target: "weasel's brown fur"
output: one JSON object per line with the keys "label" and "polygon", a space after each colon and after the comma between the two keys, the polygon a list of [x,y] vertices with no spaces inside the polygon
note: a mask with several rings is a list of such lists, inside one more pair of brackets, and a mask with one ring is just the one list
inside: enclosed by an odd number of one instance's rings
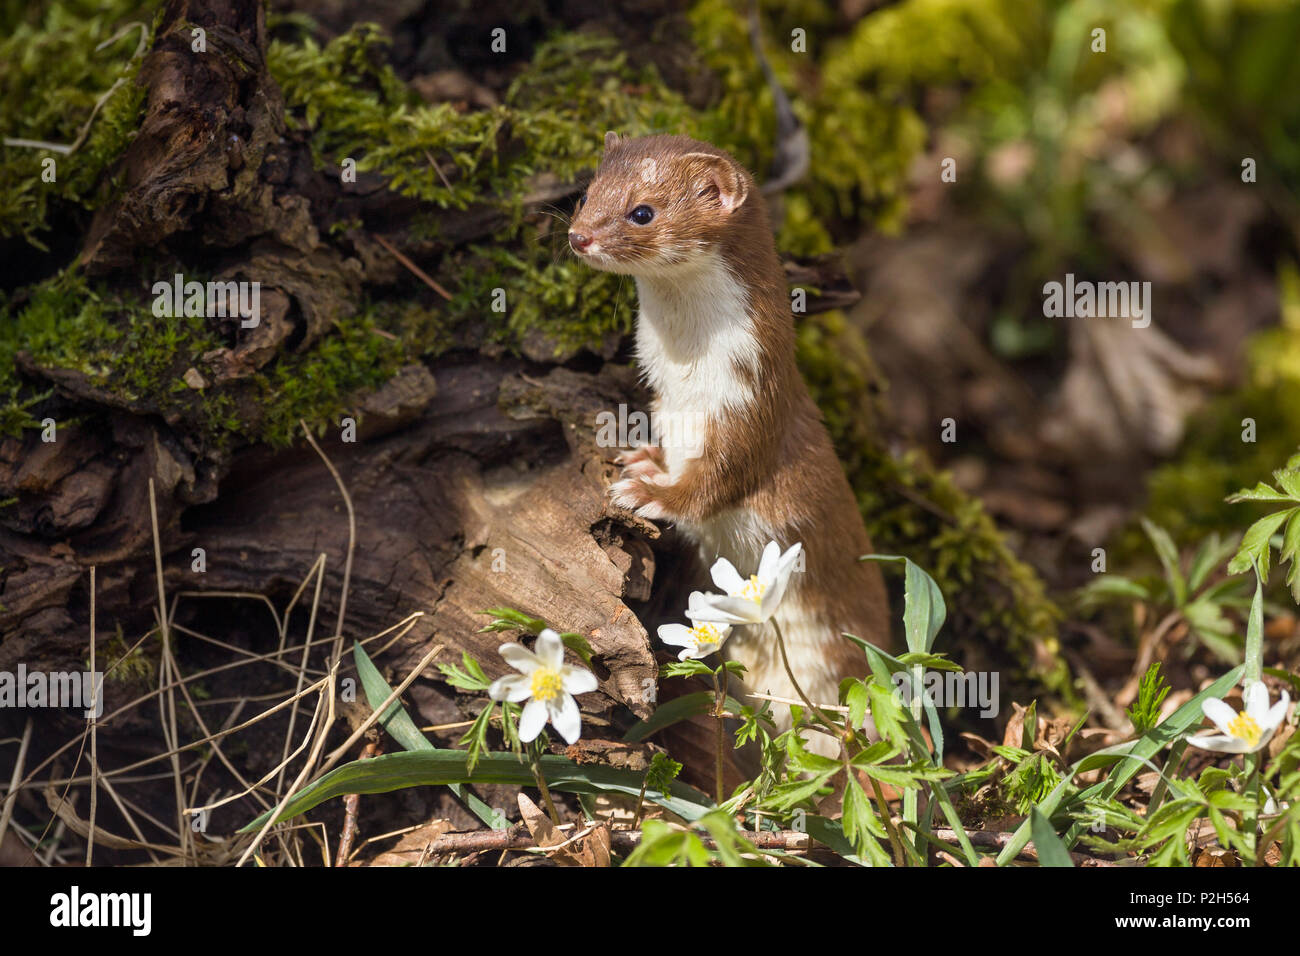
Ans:
{"label": "weasel's brown fur", "polygon": [[[673,422],[686,415],[698,418],[702,440],[691,448],[680,425],[667,425],[665,448],[641,448],[626,456],[624,478],[612,488],[615,501],[648,517],[673,522],[698,545],[706,565],[724,556],[745,576],[756,570],[763,545],[773,539],[784,548],[801,541],[807,557],[777,613],[797,680],[814,703],[835,703],[839,680],[868,670],[863,652],[840,635],[844,630],[883,646],[888,644],[887,601],[877,566],[857,560],[872,550],[855,499],[797,366],[789,293],[762,197],[748,172],[721,149],[685,137],[657,136],[622,141],[609,133],[604,158],[571,225],[571,246],[592,267],[636,277],[641,308],[637,333],[639,362],[656,396],[655,411]],[[733,633],[723,652],[747,665],[749,689],[795,698],[769,627],[748,627]],[[629,216],[642,205],[652,209],[653,220],[639,225]],[[814,734],[813,747],[834,753],[834,742]],[[774,709],[788,727],[788,711]]]}

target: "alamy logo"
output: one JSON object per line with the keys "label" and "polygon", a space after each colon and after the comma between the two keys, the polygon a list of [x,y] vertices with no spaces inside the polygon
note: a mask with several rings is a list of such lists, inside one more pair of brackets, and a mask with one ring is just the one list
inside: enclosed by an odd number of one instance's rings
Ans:
{"label": "alamy logo", "polygon": [[1151,281],[1107,282],[1095,283],[1087,280],[1076,282],[1073,273],[1067,273],[1064,283],[1053,281],[1047,282],[1043,288],[1044,301],[1043,312],[1046,317],[1088,318],[1097,317],[1130,318],[1134,328],[1146,328],[1151,323]]}
{"label": "alamy logo", "polygon": [[[939,707],[978,707],[980,716],[986,718],[995,717],[999,710],[999,673],[995,671],[969,671],[963,672],[926,670],[923,675],[920,689],[923,699]],[[911,672],[899,671],[892,675],[896,699],[904,706],[910,706],[913,696]]]}
{"label": "alamy logo", "polygon": [[98,718],[103,713],[103,672],[60,672],[28,671],[25,664],[20,663],[16,672],[0,671],[0,708],[82,708],[86,718]]}
{"label": "alamy logo", "polygon": [[185,281],[183,274],[177,273],[171,282],[163,280],[154,283],[152,290],[155,297],[152,310],[156,317],[197,316],[212,317],[239,317],[241,328],[256,328],[260,323],[260,282],[210,281],[205,284],[196,280]]}
{"label": "alamy logo", "polygon": [[657,412],[649,415],[639,410],[629,412],[627,405],[620,403],[617,413],[608,410],[597,413],[595,420],[597,446],[604,448],[633,448],[643,445],[657,446],[667,450],[682,449],[686,459],[698,458],[702,454],[709,416],[702,414],[668,414]]}
{"label": "alamy logo", "polygon": [[151,917],[152,899],[150,893],[82,893],[77,885],[73,885],[68,893],[56,893],[51,898],[50,925],[54,927],[130,927],[134,936],[148,936],[151,931]]}

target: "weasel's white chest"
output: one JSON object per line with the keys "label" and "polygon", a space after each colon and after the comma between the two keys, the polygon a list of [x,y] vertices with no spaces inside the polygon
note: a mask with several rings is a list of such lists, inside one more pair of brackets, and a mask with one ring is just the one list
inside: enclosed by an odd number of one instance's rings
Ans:
{"label": "weasel's white chest", "polygon": [[637,326],[637,360],[658,401],[654,428],[671,476],[676,478],[691,460],[704,453],[710,424],[728,416],[745,414],[754,397],[752,387],[740,368],[757,371],[760,351],[748,309],[748,297],[744,289],[720,260],[667,280],[638,278],[640,310]]}

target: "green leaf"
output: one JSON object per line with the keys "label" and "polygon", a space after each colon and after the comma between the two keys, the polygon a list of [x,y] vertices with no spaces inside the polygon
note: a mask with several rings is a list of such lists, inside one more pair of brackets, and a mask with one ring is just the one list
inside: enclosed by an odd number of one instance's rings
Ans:
{"label": "green leaf", "polygon": [[1078,591],[1078,602],[1084,610],[1090,610],[1101,604],[1120,601],[1124,602],[1145,601],[1150,600],[1150,592],[1146,587],[1125,577],[1114,574],[1101,574]]}
{"label": "green leaf", "polygon": [[1289,567],[1286,581],[1294,600],[1300,604],[1300,510],[1288,520],[1284,534],[1283,543],[1279,559],[1280,563],[1288,563]]}
{"label": "green leaf", "polygon": [[1141,523],[1144,530],[1152,542],[1164,570],[1172,592],[1175,606],[1182,607],[1186,602],[1188,594],[1186,581],[1180,569],[1179,552],[1169,533],[1143,516]]}
{"label": "green leaf", "polygon": [[1209,535],[1204,539],[1194,555],[1190,567],[1188,579],[1189,592],[1195,594],[1208,578],[1211,572],[1222,564],[1235,551],[1237,546],[1235,536],[1224,539],[1216,532]]}
{"label": "green leaf", "polygon": [[1291,501],[1293,496],[1278,491],[1263,482],[1258,482],[1254,489],[1243,489],[1234,494],[1227,497],[1226,501],[1230,503],[1238,503],[1244,501],[1255,501],[1284,502]]}
{"label": "green leaf", "polygon": [[1181,842],[1188,826],[1205,811],[1205,804],[1199,800],[1177,799],[1165,803],[1153,814],[1141,833],[1144,840],[1151,844],[1172,837]]}
{"label": "green leaf", "polygon": [[1262,675],[1263,612],[1263,578],[1257,577],[1256,589],[1248,619],[1243,679],[1246,683],[1260,680]]}
{"label": "green leaf", "polygon": [[1236,554],[1228,565],[1228,572],[1234,574],[1243,573],[1252,566],[1256,568],[1262,580],[1267,581],[1268,577],[1270,558],[1269,553],[1271,537],[1282,523],[1295,513],[1297,508],[1273,513],[1258,520],[1248,529]]}
{"label": "green leaf", "polygon": [[844,795],[842,825],[845,834],[860,855],[867,855],[867,846],[877,838],[886,838],[888,834],[872,808],[871,801],[855,777],[851,774],[848,779],[848,785]]}
{"label": "green leaf", "polygon": [[[436,749],[397,700],[380,720],[380,725],[407,751],[430,751]],[[354,659],[361,684],[372,709],[381,704],[392,693],[392,689],[375,666],[359,642],[354,642]],[[451,784],[450,789],[480,820],[490,827],[497,829],[505,828],[508,824],[475,794],[459,784]],[[472,662],[472,658],[465,655],[466,659]]]}
{"label": "green leaf", "polygon": [[[714,692],[702,691],[671,699],[660,705],[647,719],[638,721],[625,733],[623,739],[628,742],[639,742],[670,725],[695,715],[707,712],[713,707],[715,700]],[[739,702],[729,696],[725,700],[726,709],[732,714],[739,714],[741,709]]]}
{"label": "green leaf", "polygon": [[462,669],[450,664],[438,664],[439,669],[446,679],[447,683],[458,688],[471,691],[484,691],[488,689],[491,683],[476,660],[467,653],[462,652]]}
{"label": "green leaf", "polygon": [[712,856],[696,834],[671,828],[660,820],[646,820],[642,830],[642,839],[623,864],[629,867],[665,867],[678,865],[707,867],[712,861]]}
{"label": "green leaf", "polygon": [[1051,825],[1050,820],[1035,806],[1031,809],[1030,820],[1031,832],[1038,855],[1040,865],[1046,867],[1073,867],[1074,863],[1067,849]]}
{"label": "green leaf", "polygon": [[653,754],[650,764],[645,773],[645,778],[647,789],[670,792],[672,782],[676,779],[682,769],[683,765],[673,760],[664,753],[658,751]]}
{"label": "green leaf", "polygon": [[578,633],[572,632],[563,632],[560,636],[564,646],[579,656],[587,667],[591,668],[593,651],[586,637]]}
{"label": "green leaf", "polygon": [[713,676],[713,669],[709,667],[699,660],[689,659],[681,661],[676,661],[665,664],[659,669],[661,678],[700,676]]}
{"label": "green leaf", "polygon": [[940,654],[908,652],[897,657],[897,661],[909,669],[918,666],[928,670],[935,670],[948,671],[960,673],[964,670],[960,665]]}
{"label": "green leaf", "polygon": [[847,682],[849,686],[843,693],[848,712],[847,719],[849,727],[855,730],[862,728],[869,704],[869,696],[866,683],[858,678],[850,678]]}
{"label": "green leaf", "polygon": [[906,557],[894,555],[872,555],[863,556],[860,560],[890,561],[903,561],[905,568],[905,590],[904,627],[908,649],[915,653],[928,653],[934,641],[946,618],[946,604],[937,583],[922,569]]}
{"label": "green leaf", "polygon": [[[1046,799],[1039,801],[1038,806],[1047,816],[1055,813],[1076,775],[1118,760],[1120,764],[1102,781],[1084,790],[1075,798],[1076,802],[1094,799],[1111,799],[1147,761],[1171,742],[1179,738],[1203,719],[1202,702],[1210,697],[1221,697],[1239,681],[1243,668],[1238,666],[1195,695],[1180,707],[1167,719],[1140,738],[1096,752],[1077,762]],[[1030,839],[1030,821],[1025,821],[997,857],[998,865],[1004,865],[1015,857]],[[1072,845],[1087,824],[1075,824],[1063,839],[1067,847]]]}
{"label": "green leaf", "polygon": [[737,660],[725,660],[722,666],[727,672],[743,679],[747,671],[747,669],[744,664]]}
{"label": "green leaf", "polygon": [[[389,792],[410,787],[444,785],[470,782],[464,751],[440,750],[396,753],[348,763],[327,774],[294,795],[277,818],[277,822],[293,818],[334,797],[352,793],[368,794]],[[548,754],[540,757],[540,769],[550,788],[564,792],[583,793],[615,792],[638,797],[643,781],[641,773],[598,765],[579,765],[563,757]],[[516,786],[535,786],[531,766],[509,753],[487,753],[482,756],[472,782]],[[690,787],[674,781],[668,793],[646,788],[646,798],[689,821],[699,819],[713,807],[707,797]],[[259,829],[271,814],[267,811],[239,832]]]}
{"label": "green leaf", "polygon": [[1138,696],[1127,712],[1136,732],[1140,735],[1145,733],[1156,725],[1160,711],[1160,706],[1171,688],[1160,674],[1161,662],[1157,661],[1152,664],[1141,680]]}
{"label": "green leaf", "polygon": [[919,789],[922,781],[936,782],[954,776],[953,772],[927,765],[891,765],[870,764],[859,767],[868,776],[900,789]]}
{"label": "green leaf", "polygon": [[1294,500],[1300,501],[1300,471],[1292,469],[1281,469],[1273,472],[1273,476],[1279,487]]}
{"label": "green leaf", "polygon": [[482,709],[469,729],[458,742],[468,748],[465,752],[465,768],[468,776],[472,776],[482,753],[487,749],[486,736],[490,723],[491,715],[497,706],[495,702],[489,701]]}
{"label": "green leaf", "polygon": [[891,759],[897,755],[899,751],[886,740],[877,741],[853,756],[850,761],[851,765],[860,769],[870,765],[882,763]]}
{"label": "green leaf", "polygon": [[880,687],[873,679],[867,686],[871,713],[877,731],[884,739],[888,740],[901,751],[907,747],[907,735],[903,725],[905,712],[896,699],[892,685],[888,689]]}
{"label": "green leaf", "polygon": [[508,630],[522,630],[534,636],[538,635],[547,626],[544,620],[526,615],[512,608],[502,608],[489,609],[480,613],[493,616],[494,620],[489,624],[480,629],[480,633]]}

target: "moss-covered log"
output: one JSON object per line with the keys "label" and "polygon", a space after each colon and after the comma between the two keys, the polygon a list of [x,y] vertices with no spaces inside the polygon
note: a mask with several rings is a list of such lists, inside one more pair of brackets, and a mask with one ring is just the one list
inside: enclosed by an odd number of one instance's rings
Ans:
{"label": "moss-covered log", "polygon": [[[0,460],[0,667],[86,658],[89,567],[97,567],[97,636],[106,649],[153,627],[156,601],[149,485],[155,489],[166,592],[260,593],[284,606],[324,554],[323,621],[338,616],[351,546],[345,635],[367,636],[423,612],[383,660],[413,666],[432,640],[502,669],[476,612],[507,603],[589,636],[602,689],[592,712],[647,714],[655,668],[646,628],[672,615],[691,580],[673,537],[606,507],[604,489],[614,469],[593,437],[596,413],[642,403],[625,350],[633,303],[627,283],[581,269],[558,252],[562,213],[594,163],[606,127],[634,134],[669,129],[712,138],[761,170],[771,151],[764,93],[741,105],[737,90],[761,76],[754,62],[725,63],[712,36],[742,27],[728,7],[667,5],[655,15],[694,66],[671,75],[618,31],[578,30],[581,12],[539,13],[528,43],[477,75],[463,71],[454,90],[398,75],[379,32],[362,26],[319,44],[292,18],[270,26],[256,0],[172,0],[153,22],[130,100],[140,111],[135,131],[74,195],[47,196],[37,240],[55,223],[80,227],[78,248],[29,252],[34,268],[6,286]],[[1054,645],[1055,613],[1033,573],[1014,556],[981,508],[917,456],[893,453],[878,380],[856,331],[834,311],[856,296],[826,252],[831,212],[847,195],[873,194],[882,218],[896,213],[901,170],[916,145],[916,117],[882,98],[868,103],[886,148],[852,175],[844,153],[826,154],[825,176],[788,195],[782,242],[807,256],[788,264],[792,284],[809,287],[809,311],[798,316],[801,362],[838,443],[879,549],[907,554],[934,572],[953,605],[959,657],[1015,669],[1033,686],[1067,687]],[[152,285],[174,277],[261,283],[261,322],[245,329],[237,317],[157,316]],[[355,541],[335,478],[301,438],[304,420],[340,472],[355,509]],[[185,602],[181,624],[221,628],[222,618]],[[644,4],[610,4],[636,21]],[[5,165],[32,158],[6,146]],[[64,136],[55,125],[29,138]]]}

